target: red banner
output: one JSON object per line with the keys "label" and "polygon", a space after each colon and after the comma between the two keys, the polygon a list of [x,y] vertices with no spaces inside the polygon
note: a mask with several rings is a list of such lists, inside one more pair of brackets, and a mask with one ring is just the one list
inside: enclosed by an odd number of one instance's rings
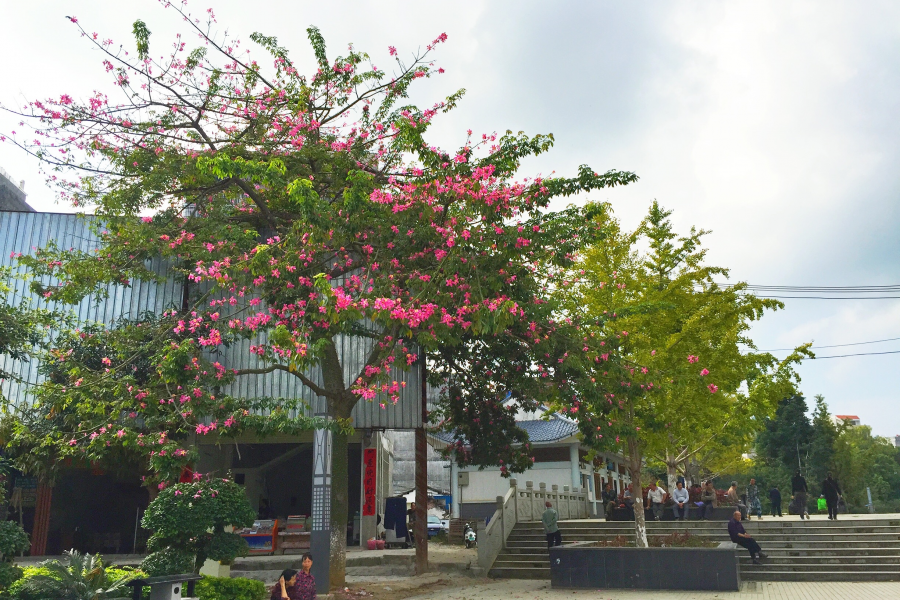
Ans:
{"label": "red banner", "polygon": [[364,498],[362,516],[376,516],[376,478],[377,456],[377,449],[371,448],[363,450],[364,471],[363,480],[363,486]]}

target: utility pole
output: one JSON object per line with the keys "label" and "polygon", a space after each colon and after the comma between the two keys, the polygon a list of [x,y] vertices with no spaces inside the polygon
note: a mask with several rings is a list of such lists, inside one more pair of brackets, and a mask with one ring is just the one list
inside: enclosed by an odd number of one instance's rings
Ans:
{"label": "utility pole", "polygon": [[[332,449],[332,431],[327,429],[318,429],[314,431],[313,448],[312,522],[310,537],[310,550],[315,558],[312,568],[312,574],[316,583],[316,593],[321,594],[328,594],[330,587],[331,521]],[[315,409],[314,414],[318,417],[328,417],[327,400],[318,397],[314,402]]]}
{"label": "utility pole", "polygon": [[415,432],[415,461],[416,515],[414,532],[416,556],[416,573],[420,575],[428,571],[427,503],[427,474],[428,470],[427,457],[427,443],[424,425],[427,419],[427,375],[425,353],[421,348],[419,354],[421,393],[421,406],[422,422]]}

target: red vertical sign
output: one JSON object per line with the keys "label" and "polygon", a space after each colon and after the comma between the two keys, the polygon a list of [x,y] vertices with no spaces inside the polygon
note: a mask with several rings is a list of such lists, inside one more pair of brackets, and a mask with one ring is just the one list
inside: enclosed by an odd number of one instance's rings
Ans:
{"label": "red vertical sign", "polygon": [[377,450],[373,448],[363,449],[364,472],[363,481],[364,500],[362,514],[364,516],[376,516],[376,480]]}

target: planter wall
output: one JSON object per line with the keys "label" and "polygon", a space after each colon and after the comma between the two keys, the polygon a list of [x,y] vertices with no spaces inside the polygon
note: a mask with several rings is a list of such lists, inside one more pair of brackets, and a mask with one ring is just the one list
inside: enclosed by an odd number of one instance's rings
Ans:
{"label": "planter wall", "polygon": [[551,584],[553,588],[608,589],[656,589],[738,591],[740,586],[740,575],[736,554],[733,549],[713,548],[626,548],[590,547],[583,543],[550,548]]}

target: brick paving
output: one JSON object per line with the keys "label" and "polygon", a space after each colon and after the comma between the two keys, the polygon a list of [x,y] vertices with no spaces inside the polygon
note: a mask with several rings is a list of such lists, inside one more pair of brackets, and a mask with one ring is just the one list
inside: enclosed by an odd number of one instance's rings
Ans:
{"label": "brick paving", "polygon": [[638,590],[552,590],[548,581],[534,580],[502,580],[497,582],[464,584],[411,597],[407,600],[555,600],[587,598],[602,600],[694,600],[886,600],[897,600],[900,596],[900,582],[744,582],[740,592],[693,592]]}

